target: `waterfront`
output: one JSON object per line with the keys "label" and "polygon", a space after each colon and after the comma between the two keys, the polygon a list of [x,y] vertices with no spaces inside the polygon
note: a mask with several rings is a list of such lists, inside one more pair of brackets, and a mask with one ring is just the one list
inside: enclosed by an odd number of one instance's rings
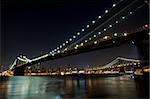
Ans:
{"label": "waterfront", "polygon": [[148,98],[149,93],[148,95],[149,86],[148,79],[147,81],[139,80],[138,81],[130,78],[124,77],[91,77],[86,78],[78,77],[64,77],[64,78],[45,76],[14,76],[0,81],[0,95],[1,99],[63,99],[74,98],[72,99],[91,98],[124,98]]}

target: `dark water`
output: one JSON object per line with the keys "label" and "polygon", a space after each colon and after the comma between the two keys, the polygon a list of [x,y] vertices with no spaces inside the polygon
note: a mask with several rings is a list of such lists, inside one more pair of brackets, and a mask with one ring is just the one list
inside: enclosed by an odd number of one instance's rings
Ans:
{"label": "dark water", "polygon": [[66,99],[71,98],[75,99],[96,98],[102,98],[100,99],[109,98],[120,98],[124,99],[129,98],[148,98],[149,93],[148,92],[149,86],[148,81],[145,81],[141,80],[137,81],[133,79],[128,78],[114,77],[88,78],[76,78],[72,77],[68,78],[62,78],[42,77],[32,77],[21,76],[17,77],[11,77],[2,81],[1,79],[0,84],[0,99]]}

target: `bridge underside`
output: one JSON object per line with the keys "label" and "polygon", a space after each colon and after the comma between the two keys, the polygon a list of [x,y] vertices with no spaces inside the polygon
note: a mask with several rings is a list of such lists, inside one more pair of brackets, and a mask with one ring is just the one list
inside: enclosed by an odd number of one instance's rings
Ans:
{"label": "bridge underside", "polygon": [[[149,30],[145,30],[143,31],[130,34],[126,37],[123,36],[123,37],[114,38],[112,39],[101,42],[100,42],[97,44],[92,44],[78,48],[79,49],[73,49],[66,51],[63,53],[57,54],[54,56],[49,56],[45,58],[40,59],[31,63],[25,64],[21,66],[28,66],[43,62],[56,59],[69,56],[78,54],[82,53],[86,53],[91,51],[103,49],[113,47],[118,47],[123,44],[126,43],[132,43],[130,42],[134,41],[136,46],[139,51],[139,56],[140,60],[145,61],[145,60],[149,60],[149,35],[148,37]],[[115,43],[112,42],[116,41],[115,42]]]}
{"label": "bridge underside", "polygon": [[24,66],[20,67],[16,67],[14,70],[14,76],[24,76],[24,72],[25,68]]}

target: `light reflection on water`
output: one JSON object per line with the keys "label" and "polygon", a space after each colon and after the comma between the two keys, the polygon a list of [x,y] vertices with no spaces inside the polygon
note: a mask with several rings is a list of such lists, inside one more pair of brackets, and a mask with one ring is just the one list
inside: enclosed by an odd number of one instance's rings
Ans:
{"label": "light reflection on water", "polygon": [[39,76],[33,77],[19,76],[17,77],[11,77],[5,80],[1,81],[0,82],[0,99],[6,99],[4,98],[11,99],[62,99],[67,98],[65,99],[72,98],[76,99],[83,98],[121,98],[119,97],[126,98],[138,98],[142,97],[143,98],[147,97],[148,99],[148,83],[146,83],[142,81],[136,81],[133,79],[124,79],[117,77],[89,78],[76,78],[72,77],[68,78],[62,78],[42,77],[37,77]]}

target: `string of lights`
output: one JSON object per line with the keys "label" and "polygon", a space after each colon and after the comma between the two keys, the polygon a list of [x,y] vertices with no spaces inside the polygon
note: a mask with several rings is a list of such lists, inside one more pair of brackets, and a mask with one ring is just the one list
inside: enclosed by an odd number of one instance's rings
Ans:
{"label": "string of lights", "polygon": [[[132,11],[128,12],[128,14],[124,16],[123,16],[118,20],[117,20],[113,23],[108,25],[106,29],[105,27],[102,31],[98,31],[96,35],[95,33],[92,37],[88,37],[90,38],[84,40],[84,42],[79,43],[81,44],[77,44],[72,48],[77,49],[79,48],[77,47],[80,47],[84,45],[86,43],[97,37],[103,33],[104,32],[105,32],[113,27],[115,26],[113,25],[115,25],[126,19],[131,15],[132,15],[139,9],[145,5],[144,3],[143,5],[141,5]],[[56,54],[63,53],[63,52],[68,50],[69,48],[66,47],[67,45],[68,44],[78,37],[79,36],[81,36],[79,35],[87,29],[81,29],[81,32],[77,32],[76,35],[74,35],[66,41],[54,49],[50,52],[49,53],[49,54],[44,55],[40,57],[36,58],[33,60],[31,61],[35,61],[41,58],[43,58],[49,56],[54,56]],[[105,11],[104,15],[109,13],[111,9],[117,5],[124,0],[121,0],[117,3],[112,5],[112,8],[109,10],[105,10]],[[103,16],[98,16],[98,20],[102,18],[104,16],[102,15]],[[92,21],[92,24],[94,24],[98,21],[94,20],[96,21]],[[116,33],[114,33],[115,38],[117,36],[119,35]],[[86,27],[87,28],[91,27],[90,26],[89,23]],[[99,42],[97,41],[92,42],[95,44],[96,44]],[[127,33],[124,33],[124,36],[127,36]],[[107,39],[107,38],[108,37],[104,38]]]}
{"label": "string of lights", "polygon": [[[132,15],[139,9],[145,5],[144,3],[143,5],[142,5],[138,7],[132,11],[130,11],[127,15],[123,16],[118,20],[116,20],[113,24],[109,24],[107,28],[105,28],[101,31],[100,31],[96,34],[95,34],[91,37],[85,40],[83,40],[85,41],[80,43],[82,44],[76,44],[74,47],[74,49],[76,49],[81,46],[82,46],[89,41],[95,38],[99,35],[103,33],[104,32],[105,32],[110,29],[115,25],[119,23],[122,23],[120,22],[126,19],[131,15]],[[119,35],[116,33],[114,33],[115,38],[117,36]],[[94,40],[94,44],[97,44],[99,42],[95,41]],[[127,36],[127,33],[122,34],[125,36]],[[107,39],[107,37],[106,35],[104,39]],[[79,45],[80,45],[80,46],[79,47]]]}
{"label": "string of lights", "polygon": [[[85,31],[85,29],[81,29],[81,32],[77,32],[76,35],[74,35],[63,43],[64,44],[60,45],[51,51],[50,54],[51,54],[57,51],[58,50],[59,50],[66,46],[67,46],[68,43],[73,41],[73,40],[77,38],[78,35],[79,37],[81,33]],[[117,5],[124,0],[121,0],[115,4],[112,4],[112,7],[109,9],[104,11],[106,12],[102,15],[97,17],[99,18],[97,20],[93,20],[92,23],[92,25],[96,23],[96,21],[100,20],[106,13],[107,15],[109,11],[110,11]],[[87,26],[86,24],[86,28],[89,28],[90,27],[89,23]],[[58,51],[58,52],[59,52],[60,51]]]}
{"label": "string of lights", "polygon": [[[82,42],[82,47],[85,42],[86,44],[89,40],[90,41],[95,38],[99,35],[103,33],[104,32],[105,32],[109,29],[110,29],[115,25],[119,23],[122,23],[120,22],[126,19],[130,16],[132,15],[146,4],[142,4],[144,5],[141,5],[132,11],[130,11],[127,15],[123,16],[118,20],[116,20],[113,24],[109,24],[107,28],[105,28],[101,31],[100,31],[96,34],[95,34],[91,37],[87,38],[89,39],[87,40],[88,39],[84,40],[84,43]],[[115,36],[115,37],[119,35],[116,33],[114,33],[113,36]],[[95,41],[94,40],[94,44],[97,44],[99,42]],[[127,36],[127,33],[122,34],[125,36]],[[105,36],[105,39],[107,39],[107,36]],[[75,49],[78,49],[76,47],[78,46],[75,46]]]}

